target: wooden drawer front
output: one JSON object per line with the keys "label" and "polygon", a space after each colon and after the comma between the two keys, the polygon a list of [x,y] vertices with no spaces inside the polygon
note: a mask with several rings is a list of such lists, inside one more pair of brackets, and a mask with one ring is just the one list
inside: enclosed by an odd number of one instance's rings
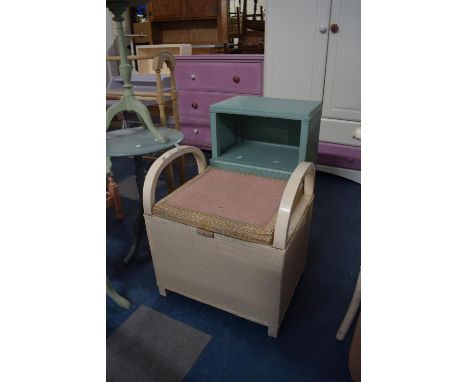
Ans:
{"label": "wooden drawer front", "polygon": [[261,63],[243,63],[221,62],[193,62],[181,61],[177,63],[176,78],[178,90],[203,90],[224,92],[242,94],[251,94],[260,95],[262,92],[262,67]]}
{"label": "wooden drawer front", "polygon": [[181,116],[180,119],[180,129],[184,136],[183,144],[191,144],[198,147],[205,148],[211,148],[211,137],[210,122],[208,119],[196,118]]}
{"label": "wooden drawer front", "polygon": [[179,111],[180,115],[184,115],[210,119],[209,109],[209,105],[235,96],[239,94],[231,93],[203,92],[201,91],[185,91],[181,90],[183,91],[178,91],[179,101]]}
{"label": "wooden drawer front", "polygon": [[319,143],[318,156],[318,163],[324,165],[355,170],[361,171],[361,152],[360,147],[349,146],[345,145],[341,145],[321,142]]}

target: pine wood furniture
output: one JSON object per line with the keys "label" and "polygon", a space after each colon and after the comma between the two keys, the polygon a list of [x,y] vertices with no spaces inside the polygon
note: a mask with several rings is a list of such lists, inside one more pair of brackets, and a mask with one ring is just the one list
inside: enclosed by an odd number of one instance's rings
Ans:
{"label": "pine wood furniture", "polygon": [[[209,168],[201,150],[192,146],[179,146],[165,153],[154,162],[147,174],[143,191],[144,216],[160,295],[165,296],[168,289],[267,326],[269,335],[275,338],[306,262],[310,224],[314,194],[315,166],[320,120],[321,103],[307,101],[276,100],[252,97],[235,97],[212,106],[213,157]],[[197,163],[198,175],[161,200],[155,201],[155,190],[161,172],[173,161],[186,154],[193,155]]]}
{"label": "pine wood furniture", "polygon": [[[227,19],[228,17],[227,0],[151,0],[148,4],[148,17],[152,26],[152,44],[173,44],[188,43],[194,45],[219,44],[228,43]],[[209,53],[212,49],[197,49],[197,53]]]}
{"label": "pine wood furniture", "polygon": [[210,105],[217,102],[240,94],[251,95],[263,95],[263,55],[244,55],[215,54],[209,55],[176,56],[177,65],[176,78],[178,87],[179,107],[181,130],[184,135],[184,143],[205,149],[211,149],[210,115],[209,110]]}
{"label": "pine wood furniture", "polygon": [[133,33],[137,35],[142,35],[141,37],[137,36],[133,38],[133,39],[135,46],[137,46],[143,44],[152,44],[153,39],[152,34],[152,27],[150,22],[138,22],[132,24],[133,29]]}

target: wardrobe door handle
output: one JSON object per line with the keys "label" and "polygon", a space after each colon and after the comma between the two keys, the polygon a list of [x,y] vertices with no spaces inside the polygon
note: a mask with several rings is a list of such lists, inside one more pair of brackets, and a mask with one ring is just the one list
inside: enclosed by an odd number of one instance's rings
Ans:
{"label": "wardrobe door handle", "polygon": [[330,26],[330,31],[334,34],[338,33],[339,29],[339,26],[335,23]]}
{"label": "wardrobe door handle", "polygon": [[322,34],[326,33],[328,29],[326,25],[320,25],[319,30],[321,34],[322,32]]}

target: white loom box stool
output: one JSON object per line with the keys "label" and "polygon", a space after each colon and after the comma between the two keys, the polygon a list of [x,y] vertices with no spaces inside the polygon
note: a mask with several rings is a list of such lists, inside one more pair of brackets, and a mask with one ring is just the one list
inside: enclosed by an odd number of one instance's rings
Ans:
{"label": "white loom box stool", "polygon": [[[155,203],[155,189],[160,174],[169,163],[185,154],[193,154],[197,162],[199,175],[173,192],[189,193],[192,188],[212,171],[210,176],[217,176],[214,171],[229,172],[225,170],[207,168],[204,155],[197,147],[179,146],[164,154],[154,162],[146,176],[143,193],[144,215],[155,272],[160,293],[165,297],[167,289],[269,327],[268,335],[276,338],[282,321],[307,260],[309,231],[314,195],[315,167],[313,163],[301,162],[287,181],[281,180],[285,185],[279,197],[271,227],[271,242],[267,241],[268,229],[262,229],[263,236],[249,236],[251,229],[240,227],[237,233],[232,230],[232,221],[226,219],[227,224],[221,224],[215,219],[214,225],[205,219],[206,215],[188,214],[185,218],[176,207],[162,211],[160,207],[171,195]],[[250,174],[238,175],[261,178]],[[264,178],[255,183],[263,184]],[[281,181],[275,178],[273,182]]]}

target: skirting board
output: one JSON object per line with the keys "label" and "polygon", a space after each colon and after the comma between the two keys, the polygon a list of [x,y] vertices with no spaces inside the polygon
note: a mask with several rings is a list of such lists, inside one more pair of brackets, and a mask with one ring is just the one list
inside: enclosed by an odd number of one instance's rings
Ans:
{"label": "skirting board", "polygon": [[361,171],[347,169],[317,164],[317,171],[320,171],[333,174],[353,181],[357,183],[361,184]]}

